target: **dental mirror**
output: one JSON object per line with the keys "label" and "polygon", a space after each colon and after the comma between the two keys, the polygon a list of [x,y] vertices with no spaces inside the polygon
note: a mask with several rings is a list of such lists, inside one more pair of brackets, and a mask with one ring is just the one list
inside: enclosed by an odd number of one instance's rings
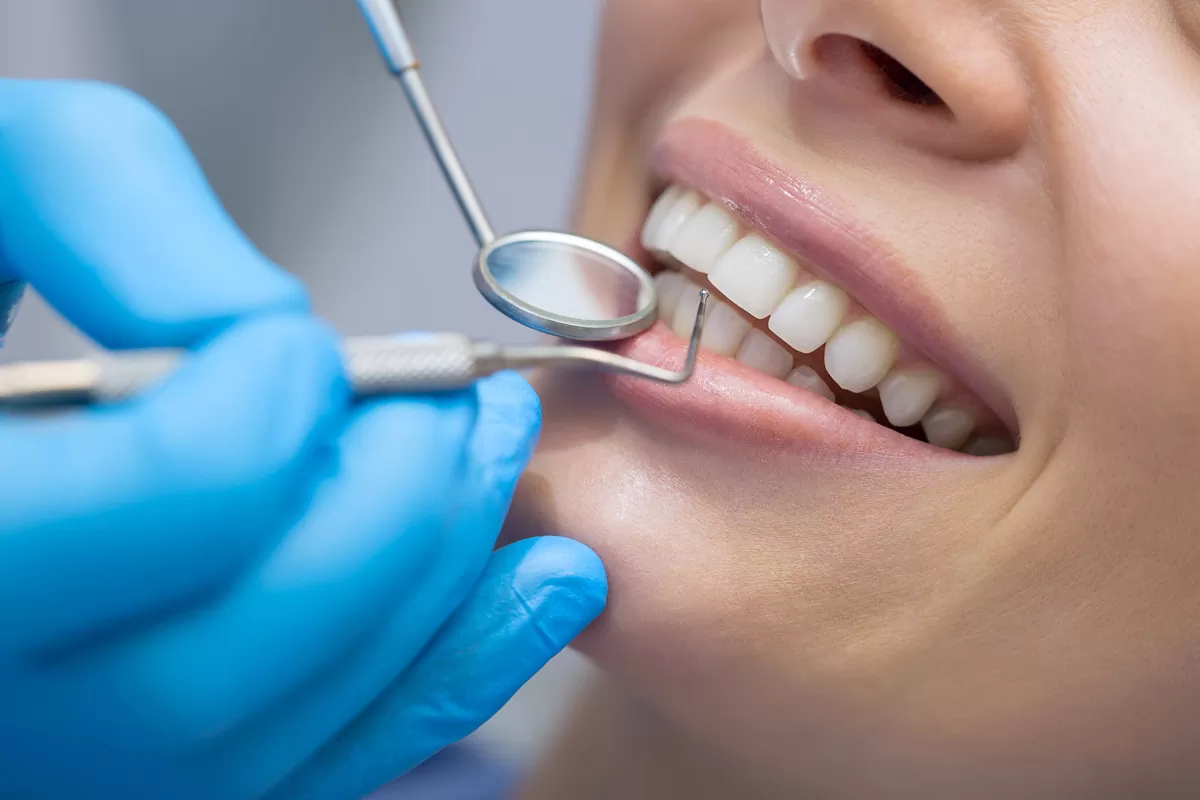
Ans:
{"label": "dental mirror", "polygon": [[582,341],[607,341],[630,337],[645,330],[657,317],[656,285],[645,271],[615,250],[585,238],[562,233],[544,232],[524,232],[501,237],[482,249],[473,274],[477,288],[497,309],[528,327],[563,338]]}
{"label": "dental mirror", "polygon": [[543,231],[526,231],[497,238],[419,74],[420,65],[392,0],[358,0],[389,70],[398,79],[480,248],[473,272],[474,282],[481,293],[497,310],[526,327],[561,338],[586,342],[605,342],[628,338],[647,330],[657,320],[657,291],[654,281],[642,267],[619,251],[590,239],[566,233]]}

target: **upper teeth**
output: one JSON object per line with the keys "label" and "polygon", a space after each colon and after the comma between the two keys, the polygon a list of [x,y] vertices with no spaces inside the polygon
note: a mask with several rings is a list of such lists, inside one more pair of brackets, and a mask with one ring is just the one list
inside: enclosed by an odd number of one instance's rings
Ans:
{"label": "upper teeth", "polygon": [[730,300],[757,319],[764,319],[776,313],[778,306],[795,284],[799,268],[794,261],[769,242],[753,233],[736,242],[719,260],[709,275],[709,281]]}
{"label": "upper teeth", "polygon": [[769,325],[772,332],[799,352],[805,354],[814,352],[827,342],[842,323],[848,307],[848,297],[837,287],[824,281],[816,280],[794,289],[785,297],[776,312],[771,317]]}
{"label": "upper teeth", "polygon": [[[815,370],[803,364],[793,372],[794,354],[750,321],[765,320],[766,330],[800,354],[810,354],[824,347],[824,371],[846,392],[861,393],[878,387],[883,410],[890,423],[900,428],[923,423],[932,442],[953,448],[962,447],[979,422],[973,412],[936,404],[950,382],[943,374],[929,367],[896,368],[901,342],[882,322],[854,307],[844,290],[807,272],[799,263],[761,235],[746,230],[738,218],[720,203],[710,203],[698,193],[677,186],[668,189],[653,206],[643,229],[642,244],[659,258],[674,260],[701,275],[742,313],[721,302],[713,303],[702,343],[707,348],[832,399],[833,393]],[[696,310],[697,286],[675,272],[659,274],[661,315],[680,335],[689,335]]]}

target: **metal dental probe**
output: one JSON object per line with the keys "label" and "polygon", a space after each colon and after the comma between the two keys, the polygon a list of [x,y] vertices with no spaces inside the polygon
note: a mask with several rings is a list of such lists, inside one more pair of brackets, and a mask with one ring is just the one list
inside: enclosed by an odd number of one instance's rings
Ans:
{"label": "metal dental probe", "polygon": [[[666,384],[685,383],[693,373],[704,324],[708,293],[703,291],[683,368],[673,372],[587,346],[506,346],[473,340],[457,334],[438,334],[411,342],[381,337],[347,339],[345,343],[346,370],[353,392],[360,398],[406,393],[437,392],[461,388],[498,371],[545,367],[594,370],[635,376]],[[161,380],[177,366],[182,351],[149,350],[85,360],[20,363],[0,367],[0,408],[17,409],[89,405],[124,401]]]}

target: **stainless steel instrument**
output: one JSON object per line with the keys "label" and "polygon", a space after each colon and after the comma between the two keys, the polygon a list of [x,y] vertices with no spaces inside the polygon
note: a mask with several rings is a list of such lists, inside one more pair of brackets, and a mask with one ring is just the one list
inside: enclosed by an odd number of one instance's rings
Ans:
{"label": "stainless steel instrument", "polygon": [[[409,340],[390,338],[358,338],[345,341],[346,373],[354,392],[360,399],[393,394],[448,391],[461,388],[498,371],[542,367],[597,370],[630,375],[670,384],[684,383],[691,376],[699,346],[708,293],[703,294],[685,363],[677,372],[660,368],[590,347],[554,346],[513,347],[473,341],[458,334],[441,334]],[[86,360],[24,363],[0,367],[0,408],[19,409],[91,405],[124,401],[165,378],[178,364],[182,351],[141,351]]]}

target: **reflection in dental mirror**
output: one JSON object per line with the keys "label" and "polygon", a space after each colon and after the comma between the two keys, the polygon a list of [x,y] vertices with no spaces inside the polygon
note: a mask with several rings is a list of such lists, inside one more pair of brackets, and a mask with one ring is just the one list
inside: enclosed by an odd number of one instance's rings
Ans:
{"label": "reflection in dental mirror", "polygon": [[563,233],[531,232],[503,237],[484,250],[478,261],[475,277],[478,287],[495,307],[520,322],[543,332],[571,339],[601,341],[624,338],[644,330],[656,319],[656,287],[644,269],[619,252],[591,240]]}

